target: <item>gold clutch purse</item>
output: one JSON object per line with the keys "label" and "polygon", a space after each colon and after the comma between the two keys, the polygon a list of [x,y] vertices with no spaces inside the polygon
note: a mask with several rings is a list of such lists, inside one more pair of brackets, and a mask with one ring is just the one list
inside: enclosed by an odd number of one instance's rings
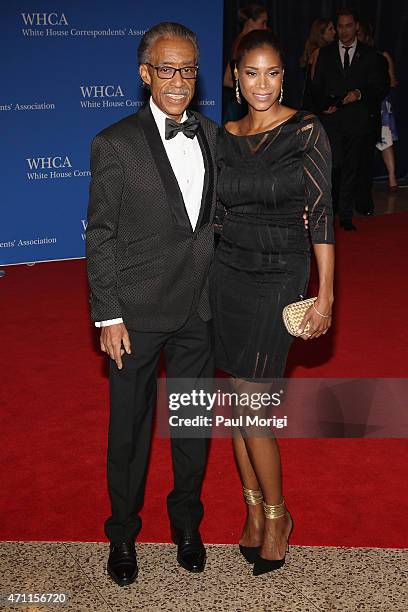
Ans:
{"label": "gold clutch purse", "polygon": [[[298,330],[301,323],[306,312],[318,298],[316,297],[302,300],[286,305],[282,312],[283,320],[288,333],[296,337],[300,336]],[[307,332],[310,326],[308,322],[304,331]]]}

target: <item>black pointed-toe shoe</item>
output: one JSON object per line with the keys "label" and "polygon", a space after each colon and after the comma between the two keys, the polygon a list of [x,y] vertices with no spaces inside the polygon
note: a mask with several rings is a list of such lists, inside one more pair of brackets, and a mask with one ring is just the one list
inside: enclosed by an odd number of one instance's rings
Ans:
{"label": "black pointed-toe shoe", "polygon": [[203,572],[205,567],[206,555],[205,549],[198,530],[189,531],[185,531],[172,528],[172,533],[173,541],[178,545],[177,560],[180,566],[190,572],[195,573]]}
{"label": "black pointed-toe shoe", "polygon": [[132,584],[136,580],[138,573],[138,569],[134,542],[123,542],[118,544],[110,543],[110,552],[107,567],[107,571],[109,575],[115,583],[122,587]]}
{"label": "black pointed-toe shoe", "polygon": [[[285,555],[282,559],[272,560],[266,559],[258,555],[255,560],[253,570],[253,575],[258,576],[281,568],[285,562]],[[287,513],[284,499],[280,504],[274,505],[263,504],[265,519],[274,520],[286,515]],[[288,540],[293,527],[293,522],[288,533]]]}
{"label": "black pointed-toe shoe", "polygon": [[[258,490],[254,490],[243,487],[243,494],[245,502],[249,506],[255,506],[263,503],[263,496],[262,491]],[[248,563],[253,564],[258,556],[259,551],[262,546],[252,547],[244,546],[240,544],[239,547],[240,552]]]}
{"label": "black pointed-toe shoe", "polygon": [[254,563],[253,571],[253,575],[256,576],[276,570],[280,568],[284,565],[285,561],[285,557],[281,559],[277,560],[271,560],[262,558],[258,555]]}
{"label": "black pointed-toe shoe", "polygon": [[240,545],[239,544],[239,548],[240,552],[248,563],[253,564],[258,556],[261,547],[260,546],[256,547],[247,547]]}

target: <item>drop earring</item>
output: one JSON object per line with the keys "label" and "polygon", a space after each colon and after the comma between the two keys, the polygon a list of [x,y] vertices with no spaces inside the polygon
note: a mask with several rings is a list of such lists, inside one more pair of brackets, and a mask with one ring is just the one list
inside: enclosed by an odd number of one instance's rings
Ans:
{"label": "drop earring", "polygon": [[241,104],[241,98],[239,88],[239,81],[240,80],[236,79],[235,94],[237,103],[240,104]]}
{"label": "drop earring", "polygon": [[281,88],[280,95],[278,100],[279,104],[281,104],[283,99],[283,81],[282,79]]}

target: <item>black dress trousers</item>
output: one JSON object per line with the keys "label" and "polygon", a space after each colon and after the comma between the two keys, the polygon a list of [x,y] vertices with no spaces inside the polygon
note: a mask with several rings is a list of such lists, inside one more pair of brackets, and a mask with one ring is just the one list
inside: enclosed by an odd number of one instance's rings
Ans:
{"label": "black dress trousers", "polygon": [[[141,528],[141,519],[138,513],[143,505],[146,475],[151,441],[152,420],[156,399],[157,368],[161,350],[165,350],[167,378],[212,378],[214,369],[209,322],[203,322],[196,313],[188,319],[181,329],[173,332],[151,332],[129,331],[132,353],[123,357],[123,369],[119,370],[112,360],[110,370],[110,415],[108,449],[108,484],[113,514],[105,521],[105,532],[110,541],[117,543],[134,539]],[[171,445],[174,479],[174,487],[167,499],[167,508],[171,523],[176,529],[186,530],[197,529],[203,514],[203,507],[200,499],[202,482],[207,458],[208,439],[172,438]]]}
{"label": "black dress trousers", "polygon": [[326,122],[325,127],[330,141],[333,164],[332,178],[333,190],[333,198],[336,210],[341,221],[351,221],[358,201],[359,185],[359,171],[361,163],[363,136],[358,133],[347,132],[340,126],[333,122],[330,123]]}
{"label": "black dress trousers", "polygon": [[363,214],[372,213],[374,210],[374,204],[372,191],[374,167],[374,156],[377,142],[379,138],[378,135],[378,130],[374,129],[372,131],[365,134],[362,138],[362,142],[359,173],[359,181],[358,200],[356,204],[356,210]]}

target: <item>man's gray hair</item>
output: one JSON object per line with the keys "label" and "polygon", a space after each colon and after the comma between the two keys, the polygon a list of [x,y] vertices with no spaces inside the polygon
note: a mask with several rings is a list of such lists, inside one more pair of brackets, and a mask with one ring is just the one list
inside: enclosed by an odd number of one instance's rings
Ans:
{"label": "man's gray hair", "polygon": [[150,55],[151,49],[155,43],[160,38],[164,38],[175,37],[184,39],[190,41],[193,45],[195,50],[196,60],[198,60],[199,52],[197,38],[195,33],[185,26],[178,23],[170,22],[163,22],[154,26],[145,33],[142,38],[138,48],[138,59],[139,65],[141,64],[150,63]]}

